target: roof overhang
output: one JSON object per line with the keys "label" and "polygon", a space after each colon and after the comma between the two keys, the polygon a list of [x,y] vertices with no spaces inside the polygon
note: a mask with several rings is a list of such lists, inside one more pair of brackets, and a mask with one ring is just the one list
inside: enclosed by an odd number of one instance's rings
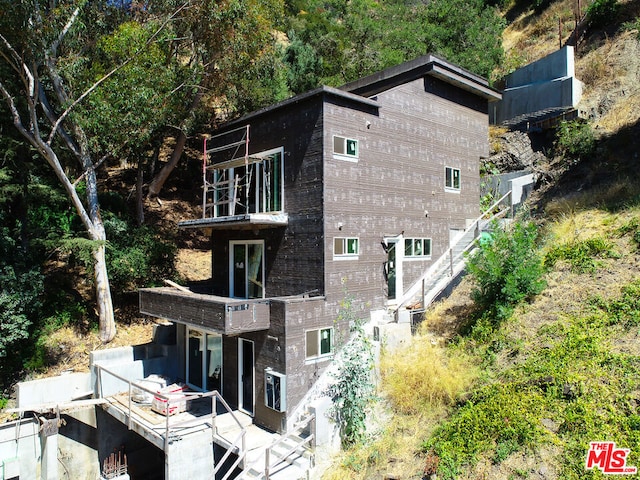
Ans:
{"label": "roof overhang", "polygon": [[268,213],[254,213],[248,214],[210,218],[206,218],[190,220],[185,220],[178,223],[178,227],[184,229],[194,228],[201,229],[226,229],[251,230],[268,228],[283,227],[288,225],[288,214],[284,213],[278,213],[274,214]]}
{"label": "roof overhang", "polygon": [[389,68],[347,84],[341,87],[342,90],[366,97],[372,97],[381,92],[405,83],[427,76],[432,76],[449,84],[470,92],[489,101],[495,101],[500,100],[502,96],[500,92],[490,87],[487,80],[462,68],[434,55],[425,55],[414,60]]}

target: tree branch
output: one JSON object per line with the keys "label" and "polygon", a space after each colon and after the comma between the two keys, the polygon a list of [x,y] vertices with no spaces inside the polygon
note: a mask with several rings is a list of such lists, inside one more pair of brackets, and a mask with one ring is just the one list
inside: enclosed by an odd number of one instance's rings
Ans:
{"label": "tree branch", "polygon": [[[130,57],[114,68],[108,73],[97,81],[73,102],[60,116],[53,126],[48,142],[50,144],[61,122],[70,114],[71,110],[105,81],[129,63],[135,58],[149,45],[150,45],[165,27],[171,21],[184,9],[188,6],[189,2],[186,2],[164,21],[160,26],[145,43],[144,46],[139,49]],[[47,55],[49,61],[53,61],[53,59]]]}

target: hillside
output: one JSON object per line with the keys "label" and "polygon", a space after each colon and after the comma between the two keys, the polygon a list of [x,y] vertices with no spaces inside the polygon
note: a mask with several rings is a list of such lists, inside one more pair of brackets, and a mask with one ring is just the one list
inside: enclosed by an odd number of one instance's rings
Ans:
{"label": "hillside", "polygon": [[[432,306],[411,346],[400,356],[389,354],[383,364],[382,401],[376,408],[389,420],[363,445],[344,453],[322,479],[411,479],[436,478],[477,479],[564,479],[603,478],[602,473],[584,469],[589,441],[610,440],[631,449],[626,465],[640,466],[640,374],[640,297],[639,278],[640,172],[637,167],[640,144],[640,1],[621,2],[617,16],[604,27],[584,32],[576,54],[576,76],[586,84],[579,110],[592,127],[598,145],[592,155],[574,162],[553,154],[553,133],[529,134],[535,153],[529,158],[541,179],[529,203],[529,210],[540,231],[542,255],[553,258],[562,250],[561,260],[550,266],[544,277],[546,289],[531,302],[523,305],[497,330],[475,328],[469,333],[467,322],[474,313],[471,278],[465,278],[448,299]],[[503,36],[508,68],[535,61],[558,48],[559,18],[564,39],[570,36],[575,2],[557,1],[539,15],[515,8],[506,14],[510,24]],[[498,153],[502,148],[498,131],[492,145]]]}

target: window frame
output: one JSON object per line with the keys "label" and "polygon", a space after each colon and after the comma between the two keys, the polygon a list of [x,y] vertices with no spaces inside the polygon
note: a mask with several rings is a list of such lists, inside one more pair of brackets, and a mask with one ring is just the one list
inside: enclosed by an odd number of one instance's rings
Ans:
{"label": "window frame", "polygon": [[[430,259],[432,256],[432,247],[433,245],[432,238],[428,237],[406,237],[403,244],[404,258],[409,260]],[[422,242],[422,253],[418,255],[414,254],[417,242]],[[407,242],[411,242],[411,253],[407,253]],[[429,248],[426,254],[424,246],[426,242],[428,242]]]}
{"label": "window frame", "polygon": [[[329,327],[323,327],[311,329],[305,331],[305,361],[311,362],[332,357],[334,354],[334,326]],[[329,331],[329,348],[328,352],[322,353],[322,331]],[[315,350],[315,354],[310,356],[308,355],[309,351],[309,334],[315,334],[316,341]]]}
{"label": "window frame", "polygon": [[[461,169],[459,168],[449,166],[445,166],[445,191],[459,193],[461,190]],[[455,184],[455,172],[459,173],[458,174],[457,179],[457,187]]]}
{"label": "window frame", "polygon": [[[334,260],[350,260],[359,258],[360,250],[360,246],[359,237],[333,237],[333,256]],[[343,253],[336,253],[336,241],[343,241],[342,249]],[[349,241],[355,241],[356,249],[355,253],[349,253]]]}
{"label": "window frame", "polygon": [[[359,141],[360,140],[340,135],[332,135],[332,148],[333,158],[343,160],[355,162],[359,161]],[[342,146],[343,152],[336,151],[336,139],[341,139],[343,144]],[[349,149],[349,142],[354,142],[355,148],[355,153],[353,154],[348,153]]]}

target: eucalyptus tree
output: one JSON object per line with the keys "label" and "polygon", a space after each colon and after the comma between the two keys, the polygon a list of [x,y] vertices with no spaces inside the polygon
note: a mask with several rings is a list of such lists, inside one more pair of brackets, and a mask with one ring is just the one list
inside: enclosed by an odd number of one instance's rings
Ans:
{"label": "eucalyptus tree", "polygon": [[[287,70],[283,62],[275,25],[283,15],[283,0],[202,0],[191,2],[188,9],[184,9],[179,22],[174,23],[175,39],[172,45],[176,58],[190,67],[191,75],[183,84],[185,95],[180,119],[173,124],[177,132],[174,148],[170,158],[154,176],[148,186],[148,195],[152,198],[159,195],[165,182],[178,164],[189,136],[197,127],[208,126],[285,98],[290,93],[286,86]],[[156,2],[169,11],[175,8],[172,1]]]}
{"label": "eucalyptus tree", "polygon": [[[128,18],[119,7],[108,2],[89,2],[85,0],[54,0],[44,3],[34,0],[20,1],[0,0],[0,58],[4,64],[0,72],[0,91],[15,127],[54,172],[81,220],[90,243],[100,337],[103,342],[110,342],[116,334],[116,328],[105,254],[107,240],[100,210],[97,168],[111,154],[100,150],[91,121],[99,124],[107,119],[87,110],[87,104],[103,85],[132,63],[138,53],[151,46],[163,29],[179,12],[178,8],[160,24],[136,52],[124,52],[119,63],[108,71],[98,71],[93,79],[87,82],[92,59],[87,55],[103,36],[108,34]],[[128,91],[120,91],[121,95],[129,95]],[[135,84],[126,87],[135,90]],[[77,188],[81,182],[84,188]]]}

